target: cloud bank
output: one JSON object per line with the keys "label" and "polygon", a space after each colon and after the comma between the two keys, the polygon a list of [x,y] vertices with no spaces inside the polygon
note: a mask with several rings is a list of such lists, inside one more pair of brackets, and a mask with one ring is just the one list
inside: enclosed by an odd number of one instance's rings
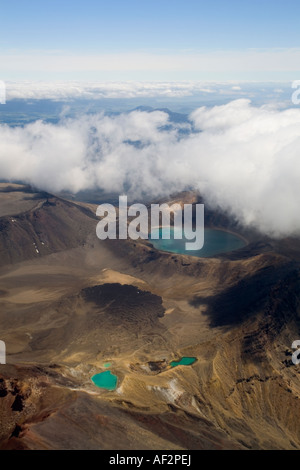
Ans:
{"label": "cloud bank", "polygon": [[225,105],[209,108],[203,107],[196,110],[190,115],[190,123],[170,123],[168,114],[160,111],[148,112],[135,111],[115,116],[95,115],[84,115],[79,118],[63,119],[56,125],[37,121],[20,128],[0,125],[0,173],[2,178],[13,180],[22,180],[49,191],[69,190],[75,192],[80,190],[96,188],[134,195],[136,199],[142,196],[157,197],[188,188],[198,189],[212,206],[219,207],[233,215],[243,224],[255,227],[268,235],[281,236],[300,234],[299,202],[300,198],[300,131],[300,109],[279,110],[273,107],[254,107],[249,100],[241,99]]}
{"label": "cloud bank", "polygon": [[176,99],[194,97],[203,97],[212,100],[214,96],[219,98],[229,96],[233,99],[247,97],[254,98],[258,96],[263,96],[264,100],[269,97],[278,102],[278,97],[283,95],[291,101],[291,96],[293,91],[291,87],[292,82],[265,82],[214,81],[122,81],[115,82],[85,81],[76,81],[9,81],[5,82],[6,90],[6,97],[7,101],[15,99],[28,100],[40,100],[45,99],[59,101],[64,101],[82,99],[87,100],[153,98],[164,99]]}
{"label": "cloud bank", "polygon": [[268,48],[221,50],[180,50],[176,52],[156,51],[150,51],[84,54],[61,50],[1,50],[0,57],[2,79],[9,77],[23,78],[30,80],[65,79],[94,77],[100,79],[115,80],[117,76],[125,80],[159,80],[163,79],[168,80],[185,80],[189,77],[195,80],[203,79],[208,80],[239,80],[272,80],[290,80],[292,74],[296,78],[300,71],[300,47],[292,48]]}
{"label": "cloud bank", "polygon": [[[58,81],[54,82],[40,81],[35,82],[29,81],[20,81],[16,82],[6,81],[7,100],[16,99],[24,99],[28,100],[35,99],[65,100],[82,99],[90,100],[105,99],[120,99],[164,97],[165,98],[180,98],[190,96],[197,94],[208,94],[218,92],[222,90],[232,89],[233,84],[190,81],[178,82],[174,81],[146,82],[127,81],[123,82],[91,82],[69,81]],[[241,91],[239,86],[236,91]]]}

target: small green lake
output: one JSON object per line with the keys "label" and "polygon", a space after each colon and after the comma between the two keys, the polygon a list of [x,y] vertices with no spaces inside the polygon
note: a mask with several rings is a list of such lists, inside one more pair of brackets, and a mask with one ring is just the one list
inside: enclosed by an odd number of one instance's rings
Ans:
{"label": "small green lake", "polygon": [[240,237],[232,233],[223,230],[209,229],[204,229],[204,245],[202,249],[194,251],[186,250],[185,243],[191,241],[184,238],[184,233],[181,239],[174,239],[174,228],[171,226],[170,239],[163,239],[162,237],[164,233],[164,228],[160,228],[152,229],[149,240],[157,250],[179,254],[183,254],[203,258],[215,256],[215,255],[240,249],[246,245],[245,241]]}
{"label": "small green lake", "polygon": [[109,371],[105,371],[97,374],[91,377],[91,379],[96,386],[111,391],[116,389],[117,385],[117,376],[113,374]]}
{"label": "small green lake", "polygon": [[183,357],[178,361],[171,361],[170,364],[171,367],[175,367],[180,365],[184,365],[186,366],[191,365],[196,362],[197,359],[194,357]]}

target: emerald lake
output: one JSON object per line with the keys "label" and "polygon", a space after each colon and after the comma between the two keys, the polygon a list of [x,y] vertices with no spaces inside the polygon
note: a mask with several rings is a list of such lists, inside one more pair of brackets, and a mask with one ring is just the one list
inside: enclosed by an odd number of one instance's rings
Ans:
{"label": "emerald lake", "polygon": [[[212,257],[218,254],[224,253],[236,250],[246,246],[245,241],[240,237],[234,234],[222,230],[210,229],[205,229],[204,234],[204,245],[201,250],[191,251],[185,249],[185,243],[190,241],[184,238],[180,239],[174,239],[174,231],[171,227],[171,239],[162,239],[163,229],[152,229],[151,235],[149,240],[157,250],[179,254],[183,254],[203,258]],[[159,236],[159,239],[151,238]]]}
{"label": "emerald lake", "polygon": [[183,357],[178,361],[174,361],[170,362],[170,366],[173,367],[175,367],[181,365],[186,365],[184,366],[192,365],[197,359],[194,357]]}
{"label": "emerald lake", "polygon": [[117,385],[117,376],[113,374],[109,371],[105,371],[97,374],[91,377],[91,379],[96,386],[111,391],[116,389]]}

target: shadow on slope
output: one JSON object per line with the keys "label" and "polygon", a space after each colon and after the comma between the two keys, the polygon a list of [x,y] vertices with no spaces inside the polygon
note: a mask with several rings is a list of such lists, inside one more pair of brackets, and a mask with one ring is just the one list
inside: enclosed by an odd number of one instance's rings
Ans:
{"label": "shadow on slope", "polygon": [[290,262],[280,266],[268,266],[261,269],[254,274],[241,280],[231,287],[220,293],[214,296],[206,297],[195,296],[190,303],[192,306],[197,307],[204,304],[207,304],[207,313],[210,318],[210,323],[212,327],[225,326],[231,326],[240,324],[246,319],[262,311],[269,312],[275,309],[275,304],[277,312],[278,305],[283,303],[289,298],[289,307],[292,311],[295,308],[298,297],[299,279],[299,272],[294,263]]}

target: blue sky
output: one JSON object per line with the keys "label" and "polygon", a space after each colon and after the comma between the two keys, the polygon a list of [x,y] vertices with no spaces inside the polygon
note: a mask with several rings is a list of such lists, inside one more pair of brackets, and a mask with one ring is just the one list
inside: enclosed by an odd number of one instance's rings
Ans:
{"label": "blue sky", "polygon": [[1,11],[0,51],[0,79],[60,80],[64,79],[109,80],[295,80],[300,67],[300,30],[299,26],[300,0],[241,0],[150,0],[85,0],[14,0],[0,1]]}

